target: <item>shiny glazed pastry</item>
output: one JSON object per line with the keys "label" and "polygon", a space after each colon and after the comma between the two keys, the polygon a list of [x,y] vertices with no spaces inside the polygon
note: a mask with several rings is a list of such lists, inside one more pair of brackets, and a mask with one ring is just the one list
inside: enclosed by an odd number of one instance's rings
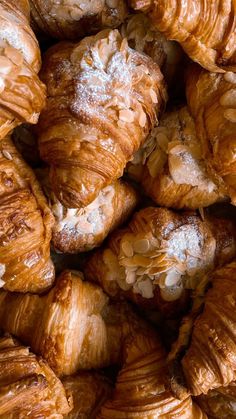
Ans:
{"label": "shiny glazed pastry", "polygon": [[26,165],[9,138],[6,138],[0,141],[0,286],[9,291],[30,292],[40,293],[52,285],[54,278],[54,268],[50,258],[50,249],[51,231],[53,223],[53,217],[38,183],[31,169]]}
{"label": "shiny glazed pastry", "polygon": [[231,198],[233,204],[236,204],[236,159],[235,155],[236,139],[236,75],[230,71],[222,75],[207,72],[196,65],[191,65],[187,74],[186,93],[189,109],[195,121],[196,130],[199,134],[199,138],[202,144],[203,156],[209,168],[218,178],[218,183],[225,188],[226,192]]}
{"label": "shiny glazed pastry", "polygon": [[236,37],[235,0],[167,0],[129,0],[135,10],[141,10],[149,15],[157,29],[165,35],[169,39],[178,41],[191,59],[197,62],[203,67],[210,71],[217,72],[232,71],[236,71]]}
{"label": "shiny glazed pastry", "polygon": [[65,40],[65,39],[78,40],[78,38],[87,35],[85,34],[95,33],[104,28],[114,28],[119,26],[124,20],[127,14],[126,0],[40,0],[30,0],[31,15],[32,25],[36,32],[41,32],[54,38]]}
{"label": "shiny glazed pastry", "polygon": [[158,112],[162,106],[166,95],[162,76],[157,65],[148,57],[129,48],[126,40],[122,39],[118,31],[103,31],[94,36],[83,39],[79,44],[61,43],[49,49],[46,55],[41,75],[48,88],[48,97],[46,107],[41,114],[38,128],[40,153],[42,157],[51,167],[50,175],[52,180],[53,189],[57,197],[63,205],[69,208],[75,208],[88,205],[97,197],[101,189],[110,184],[122,175],[127,162],[144,141],[149,131],[155,124]]}
{"label": "shiny glazed pastry", "polygon": [[136,206],[139,199],[138,194],[131,185],[122,181],[118,180],[114,183],[102,189],[96,199],[86,207],[82,208],[65,208],[56,197],[51,188],[48,176],[48,169],[39,169],[37,174],[49,203],[51,209],[55,218],[55,222],[52,232],[52,242],[55,250],[65,253],[76,253],[90,250],[95,247],[99,246],[108,234],[111,231],[123,223],[129,217]]}
{"label": "shiny glazed pastry", "polygon": [[207,417],[195,403],[193,403],[191,397],[187,396],[184,400],[179,400],[172,395],[169,389],[168,378],[165,357],[165,353],[158,338],[147,328],[146,330],[132,334],[126,340],[123,351],[124,356],[122,369],[118,375],[115,390],[112,398],[105,403],[97,417],[99,419],[130,419],[137,418],[141,419],[145,418],[152,419],[160,418],[165,419],[172,419],[176,418],[187,419],[191,418],[198,419],[206,419]]}
{"label": "shiny glazed pastry", "polygon": [[175,310],[178,306],[178,301],[184,294],[186,289],[194,290],[198,283],[200,274],[212,270],[216,264],[223,264],[232,259],[235,254],[235,228],[232,222],[221,218],[207,218],[203,221],[199,216],[192,213],[176,213],[168,209],[148,207],[136,213],[127,228],[113,233],[105,249],[100,249],[94,253],[88,261],[85,271],[85,276],[89,279],[100,283],[103,288],[109,295],[116,296],[125,292],[129,298],[135,301],[138,297],[138,304],[147,299],[155,304],[161,308],[160,295],[163,302],[173,302]]}
{"label": "shiny glazed pastry", "polygon": [[66,417],[66,419],[96,419],[98,413],[101,407],[107,399],[111,397],[112,391],[112,387],[111,383],[103,374],[92,371],[90,372],[81,372],[76,375],[62,378],[62,382],[64,387],[68,398],[73,400],[73,408],[70,413]]}
{"label": "shiny glazed pastry", "polygon": [[[146,147],[140,150],[142,161],[145,162],[144,167],[141,171],[142,185],[146,194],[152,198],[159,205],[164,207],[195,209],[208,206],[223,199],[224,195],[214,178],[213,174],[207,172],[207,165],[203,157],[201,145],[196,132],[194,121],[188,111],[187,107],[183,107],[178,110],[166,113],[161,120],[159,126],[154,129],[146,143]],[[135,170],[139,170],[140,162],[139,165],[134,165],[130,166],[131,174],[135,175]],[[136,161],[141,160],[136,155]]]}
{"label": "shiny glazed pastry", "polygon": [[236,382],[234,381],[227,386],[218,388],[214,390],[209,391],[207,395],[202,395],[197,397],[197,402],[207,414],[209,418],[216,419],[220,418],[223,419],[232,419],[236,417]]}
{"label": "shiny glazed pastry", "polygon": [[235,308],[235,293],[236,261],[212,273],[211,277],[212,287],[207,293],[205,299],[204,311],[199,316],[194,325],[190,346],[182,360],[182,364],[184,373],[188,387],[193,395],[207,394],[210,389],[217,389],[222,386],[228,386],[236,377],[235,357],[236,353],[236,340],[235,325],[236,321]]}
{"label": "shiny glazed pastry", "polygon": [[28,0],[22,0],[18,1],[12,0],[1,0],[0,3],[0,140],[6,136],[14,127],[26,121],[35,124],[38,120],[39,114],[45,103],[45,87],[40,81],[37,75],[41,64],[40,52],[38,44],[34,34],[30,27],[29,20],[29,7]]}
{"label": "shiny glazed pastry", "polygon": [[141,322],[125,304],[119,304],[109,305],[107,296],[99,286],[84,281],[81,273],[74,271],[64,271],[57,280],[55,285],[48,293],[41,296],[29,294],[21,294],[5,292],[0,292],[0,327],[21,339],[25,344],[29,344],[35,353],[42,355],[57,375],[70,375],[81,369],[101,368],[119,362],[123,341],[131,328],[140,327]]}
{"label": "shiny glazed pastry", "polygon": [[41,358],[37,358],[28,348],[23,346],[9,335],[4,337],[0,338],[0,418],[3,419],[35,418],[54,418],[61,419],[72,409],[68,403],[63,385],[50,368]]}

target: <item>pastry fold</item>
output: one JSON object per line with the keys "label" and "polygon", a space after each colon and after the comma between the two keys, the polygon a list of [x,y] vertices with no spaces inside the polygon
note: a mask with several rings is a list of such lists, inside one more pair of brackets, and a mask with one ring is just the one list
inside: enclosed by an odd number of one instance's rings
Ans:
{"label": "pastry fold", "polygon": [[35,31],[57,39],[67,40],[75,40],[88,34],[95,33],[104,28],[116,28],[123,22],[128,12],[126,2],[125,0],[61,0],[57,1],[51,0],[30,0],[31,16],[32,24]]}
{"label": "pastry fold", "polygon": [[205,303],[203,311],[195,321],[190,345],[181,362],[188,387],[193,395],[207,394],[209,390],[216,389],[223,386],[228,386],[236,377],[236,365],[235,361],[236,355],[236,337],[235,326],[236,322],[235,309],[235,296],[236,262],[232,263],[214,272],[211,277],[212,287],[207,293],[205,299]]}
{"label": "pastry fold", "polygon": [[129,48],[126,39],[122,39],[117,30],[110,31],[106,30],[95,35],[84,39],[79,44],[60,43],[47,51],[41,73],[41,77],[48,87],[48,95],[46,108],[42,111],[38,127],[39,139],[39,145],[41,156],[51,167],[50,174],[53,189],[57,197],[63,205],[69,208],[85,207],[97,197],[101,189],[113,182],[122,175],[127,162],[144,141],[149,131],[155,124],[157,116],[165,101],[166,95],[162,74],[152,59]]}
{"label": "pastry fold", "polygon": [[203,410],[210,418],[215,419],[221,418],[222,419],[231,419],[235,418],[236,388],[236,382],[234,381],[227,386],[218,388],[214,390],[209,391],[207,395],[202,395],[197,397],[196,400]]}
{"label": "pastry fold", "polygon": [[236,7],[235,0],[167,0],[131,0],[131,4],[135,10],[142,10],[149,15],[157,29],[165,35],[169,39],[178,41],[192,60],[197,62],[203,67],[213,72],[236,71]]}
{"label": "pastry fold", "polygon": [[49,205],[55,218],[55,222],[52,232],[52,242],[55,250],[64,253],[76,253],[90,250],[100,245],[108,234],[110,232],[127,220],[136,206],[139,200],[138,194],[132,186],[125,182],[119,180],[101,190],[97,198],[90,204],[86,207],[82,208],[65,208],[56,197],[51,188],[47,169],[38,169],[37,175],[43,187],[43,189],[48,199]]}
{"label": "pastry fold", "polygon": [[0,143],[0,286],[9,291],[30,292],[41,292],[51,286],[54,279],[54,268],[50,258],[50,249],[51,231],[54,220],[45,198],[35,177],[31,169],[26,165],[9,138],[5,138]]}
{"label": "pastry fold", "polygon": [[186,89],[187,100],[189,109],[195,121],[196,130],[202,145],[203,156],[210,171],[218,178],[218,182],[221,186],[231,198],[233,205],[236,201],[236,160],[235,155],[236,133],[236,76],[233,72],[228,72],[223,75],[210,73],[202,69],[196,65],[191,65],[187,74]]}
{"label": "pastry fold", "polygon": [[0,338],[0,419],[16,419],[29,417],[35,419],[40,417],[47,418],[55,418],[62,419],[73,407],[69,405],[63,385],[46,363],[41,358],[37,358],[28,348],[23,346],[9,335],[4,337]]}
{"label": "pastry fold", "polygon": [[187,293],[194,291],[199,281],[199,276],[206,272],[213,270],[216,265],[225,263],[233,258],[235,254],[235,228],[233,223],[227,219],[216,217],[209,217],[202,220],[197,214],[185,212],[179,213],[163,208],[148,207],[136,213],[126,229],[116,231],[110,238],[106,247],[95,252],[88,261],[85,270],[85,275],[87,279],[98,282],[109,295],[116,297],[124,294],[129,298],[141,304],[148,300],[148,305],[152,304],[164,310],[166,302],[168,311],[172,306],[167,303],[171,303],[174,311],[178,309],[178,305]]}
{"label": "pastry fold", "polygon": [[13,0],[1,0],[0,3],[0,140],[6,136],[13,128],[24,122],[37,123],[40,112],[45,104],[45,87],[39,79],[37,75],[41,65],[40,50],[36,39],[29,23],[29,6],[28,1],[24,0],[17,2]]}

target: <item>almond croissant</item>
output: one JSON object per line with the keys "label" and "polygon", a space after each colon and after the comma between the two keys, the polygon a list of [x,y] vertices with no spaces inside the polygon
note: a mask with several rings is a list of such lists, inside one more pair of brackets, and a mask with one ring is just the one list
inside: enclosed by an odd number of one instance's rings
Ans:
{"label": "almond croissant", "polygon": [[[142,157],[145,164],[142,173],[142,185],[146,194],[152,198],[158,205],[175,208],[183,208],[196,209],[202,207],[206,207],[218,201],[223,199],[224,195],[217,183],[216,183],[213,175],[207,171],[207,165],[203,159],[201,145],[197,135],[194,122],[186,107],[183,107],[178,110],[166,113],[162,119],[159,126],[153,130],[147,143],[146,149],[142,150]],[[131,167],[128,169],[134,171],[135,168]]]}
{"label": "almond croissant", "polygon": [[62,419],[71,409],[68,403],[63,385],[46,363],[41,358],[37,358],[28,348],[20,345],[20,343],[14,340],[10,336],[0,337],[0,419],[36,418],[55,418]]}
{"label": "almond croissant", "polygon": [[31,14],[32,23],[34,28],[37,32],[41,32],[51,37],[64,40],[65,39],[78,40],[78,38],[90,33],[95,33],[104,28],[114,28],[119,26],[124,20],[127,14],[127,8],[125,0],[53,0],[30,0]]}
{"label": "almond croissant", "polygon": [[207,414],[209,418],[214,419],[232,419],[236,417],[236,408],[235,410],[236,402],[236,383],[235,381],[231,383],[226,387],[220,387],[214,390],[209,391],[207,395],[198,396],[196,400],[201,407]]}
{"label": "almond croissant", "polygon": [[54,268],[50,258],[50,248],[51,230],[53,222],[53,217],[47,205],[46,200],[34,175],[30,168],[26,165],[8,137],[0,141],[0,286],[7,290],[23,292],[41,292],[52,285],[54,278]]}
{"label": "almond croissant", "polygon": [[38,128],[39,136],[39,145],[41,156],[51,167],[50,175],[54,192],[63,205],[72,208],[88,205],[97,197],[101,189],[108,185],[121,176],[127,162],[144,141],[149,131],[156,121],[156,115],[162,106],[166,95],[162,76],[157,65],[148,57],[129,48],[126,40],[122,39],[118,31],[103,31],[94,36],[83,39],[79,44],[61,43],[51,48],[46,55],[41,75],[48,88],[48,97],[46,107],[41,114]]}
{"label": "almond croissant", "polygon": [[191,418],[198,419],[206,419],[206,416],[197,405],[192,402],[191,397],[186,397],[183,401],[173,397],[168,387],[168,379],[165,360],[165,353],[158,339],[146,329],[146,332],[131,334],[125,343],[123,366],[117,378],[116,387],[111,400],[105,402],[100,414],[97,415],[98,419],[131,419],[135,418],[144,419],[144,418],[153,419],[159,418],[166,419],[172,419],[176,418],[187,419]]}
{"label": "almond croissant", "polygon": [[236,134],[236,76],[233,72],[228,72],[223,75],[210,73],[207,72],[196,65],[191,65],[187,77],[187,81],[186,92],[188,105],[191,113],[195,121],[196,130],[202,143],[203,155],[210,171],[211,170],[218,178],[218,183],[222,185],[230,196],[233,204],[236,204],[236,160],[235,156]]}
{"label": "almond croissant", "polygon": [[103,374],[95,372],[80,372],[79,374],[72,376],[62,378],[62,382],[69,400],[72,398],[73,402],[73,408],[71,412],[65,417],[68,419],[96,419],[98,413],[102,405],[107,399],[111,397],[112,389],[111,383]]}
{"label": "almond croissant", "polygon": [[235,311],[236,297],[235,289],[236,279],[236,262],[233,262],[212,274],[212,288],[206,293],[204,311],[200,314],[194,325],[190,346],[182,360],[183,371],[187,382],[188,387],[193,395],[207,394],[209,390],[228,385],[236,378],[236,365],[235,361],[236,355],[236,333],[235,329],[236,319]]}
{"label": "almond croissant", "polygon": [[161,308],[161,302],[173,302],[175,310],[178,306],[178,300],[182,298],[186,290],[194,290],[198,283],[200,274],[213,269],[216,264],[222,264],[232,259],[235,254],[235,227],[231,221],[221,218],[208,218],[203,221],[198,215],[187,213],[176,213],[167,209],[149,207],[137,212],[126,229],[119,230],[112,235],[105,249],[100,249],[88,260],[85,272],[86,278],[100,283],[104,289],[109,295],[116,296],[126,293],[128,297],[135,301],[138,296],[138,304],[147,299],[157,305]]}
{"label": "almond croissant", "polygon": [[38,121],[39,114],[45,103],[45,87],[40,81],[37,75],[41,64],[40,52],[38,44],[29,24],[29,7],[28,0],[22,0],[17,2],[14,0],[1,0],[0,3],[0,140],[6,136],[14,127],[26,121],[33,123]]}
{"label": "almond croissant", "polygon": [[236,37],[235,0],[167,0],[129,0],[135,10],[142,10],[149,15],[157,29],[165,35],[169,39],[178,41],[189,56],[207,70],[215,72],[236,71]]}
{"label": "almond croissant", "polygon": [[50,207],[56,220],[53,227],[52,240],[55,250],[65,253],[77,253],[89,250],[100,245],[110,231],[114,229],[124,222],[131,214],[138,202],[138,195],[134,188],[127,183],[118,180],[114,183],[102,189],[96,199],[86,207],[73,209],[65,208],[56,197],[54,193],[52,192],[47,169],[39,169],[37,173],[49,202]]}
{"label": "almond croissant", "polygon": [[123,341],[131,328],[140,327],[140,321],[125,304],[108,305],[108,298],[99,286],[82,281],[82,274],[75,271],[64,271],[57,280],[56,284],[48,293],[41,296],[37,295],[11,293],[3,291],[0,294],[0,327],[20,338],[24,343],[29,344],[35,353],[42,355],[57,375],[70,375],[81,369],[101,368],[119,362]]}

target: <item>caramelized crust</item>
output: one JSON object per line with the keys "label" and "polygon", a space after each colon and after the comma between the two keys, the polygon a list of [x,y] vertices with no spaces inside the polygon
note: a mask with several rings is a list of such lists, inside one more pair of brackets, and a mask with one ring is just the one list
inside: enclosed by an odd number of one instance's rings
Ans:
{"label": "caramelized crust", "polygon": [[53,0],[30,0],[32,24],[36,32],[41,32],[51,37],[64,40],[65,39],[75,40],[88,34],[95,33],[104,28],[116,28],[123,22],[127,14],[126,0],[61,0],[57,1]]}
{"label": "caramelized crust", "polygon": [[25,292],[41,292],[52,285],[54,278],[54,268],[50,258],[50,246],[51,232],[53,221],[53,217],[47,205],[46,200],[34,175],[30,168],[26,165],[16,150],[9,138],[5,138],[0,143],[0,286],[7,290]]}
{"label": "caramelized crust", "polygon": [[235,295],[236,263],[234,262],[212,274],[212,287],[206,295],[203,313],[199,316],[194,325],[190,346],[182,360],[182,364],[188,387],[193,395],[207,394],[209,390],[230,384],[236,377],[235,373],[236,369],[235,359],[236,349],[235,324],[236,320],[235,311]]}
{"label": "caramelized crust", "polygon": [[71,409],[66,397],[65,391],[62,384],[45,362],[30,352],[28,348],[20,345],[19,342],[13,340],[10,336],[0,338],[0,419],[16,419],[28,417],[34,419],[41,417],[46,418],[55,418],[62,419]]}
{"label": "caramelized crust", "polygon": [[235,410],[236,402],[236,383],[235,381],[231,383],[226,387],[221,387],[214,390],[209,391],[207,395],[202,395],[197,397],[197,402],[206,413],[207,413],[208,417],[216,419],[220,418],[223,419],[231,419],[235,418],[236,414],[236,408]]}
{"label": "caramelized crust", "polygon": [[6,136],[12,129],[23,122],[29,122],[35,124],[38,120],[39,114],[45,103],[45,87],[40,81],[37,75],[41,65],[40,50],[36,39],[30,27],[28,19],[28,1],[22,0],[19,2],[12,0],[1,0],[0,3],[0,140]]}
{"label": "caramelized crust", "polygon": [[118,31],[103,31],[94,36],[83,39],[79,44],[63,43],[55,46],[47,52],[41,75],[48,88],[47,106],[41,115],[38,129],[39,135],[39,146],[42,158],[51,166],[50,174],[54,192],[63,205],[69,208],[76,208],[82,206],[86,206],[96,198],[102,188],[110,184],[122,175],[126,164],[145,139],[149,131],[156,121],[157,114],[161,107],[166,96],[163,79],[158,67],[150,58],[130,49],[127,45],[127,41],[122,39]]}
{"label": "caramelized crust", "polygon": [[188,70],[186,92],[188,105],[191,113],[195,121],[196,129],[202,144],[203,156],[209,168],[218,178],[218,183],[222,185],[230,196],[233,204],[236,204],[236,161],[235,154],[236,136],[235,132],[236,122],[236,76],[233,72],[228,72],[223,75],[219,74],[208,73],[196,65],[192,65]]}
{"label": "caramelized crust", "polygon": [[217,72],[232,71],[236,71],[236,21],[235,17],[236,13],[236,5],[235,0],[167,0],[131,0],[131,4],[134,9],[147,12],[157,29],[165,35],[169,39],[178,41],[191,59],[197,62],[203,67],[210,71]]}

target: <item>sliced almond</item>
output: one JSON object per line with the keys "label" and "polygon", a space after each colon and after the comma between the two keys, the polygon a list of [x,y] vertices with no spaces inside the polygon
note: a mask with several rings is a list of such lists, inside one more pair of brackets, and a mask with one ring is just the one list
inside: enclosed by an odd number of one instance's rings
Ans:
{"label": "sliced almond", "polygon": [[230,89],[221,96],[220,101],[221,106],[228,107],[236,107],[236,89]]}
{"label": "sliced almond", "polygon": [[144,254],[144,253],[148,252],[149,248],[150,248],[150,244],[148,239],[142,239],[135,241],[133,245],[133,248],[136,253]]}
{"label": "sliced almond", "polygon": [[121,248],[125,256],[129,258],[133,256],[134,253],[133,248],[130,242],[128,241],[122,241],[121,246]]}
{"label": "sliced almond", "polygon": [[228,120],[233,123],[236,123],[236,109],[227,109],[224,113],[224,117]]}

